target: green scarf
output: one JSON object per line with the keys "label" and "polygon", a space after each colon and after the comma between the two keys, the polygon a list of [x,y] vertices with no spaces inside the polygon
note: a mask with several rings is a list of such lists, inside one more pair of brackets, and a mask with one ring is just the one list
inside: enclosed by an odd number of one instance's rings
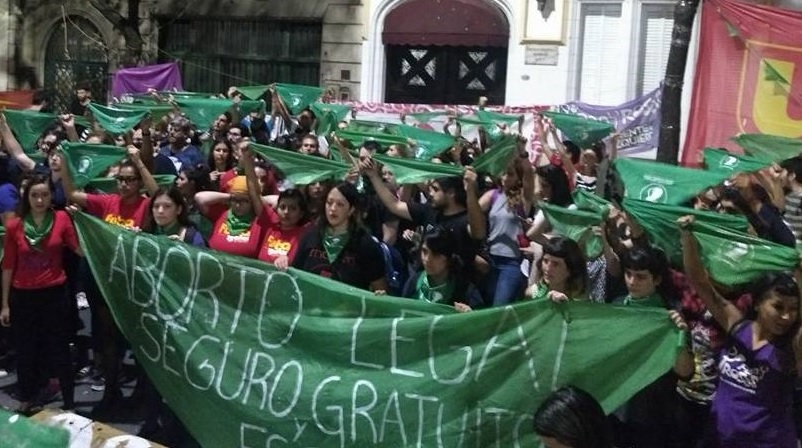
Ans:
{"label": "green scarf", "polygon": [[662,298],[657,292],[653,294],[642,298],[633,298],[630,294],[624,297],[623,304],[627,306],[633,306],[653,308],[665,308],[664,302]]}
{"label": "green scarf", "polygon": [[54,218],[54,213],[49,210],[46,213],[42,222],[38,227],[35,223],[32,214],[29,213],[24,219],[24,231],[26,239],[32,248],[36,248],[51,231],[53,226]]}
{"label": "green scarf", "polygon": [[418,278],[416,285],[416,299],[434,303],[442,303],[449,304],[454,302],[454,296],[455,285],[453,280],[451,279],[440,285],[436,286],[431,286],[429,282],[428,275],[423,271]]}
{"label": "green scarf", "polygon": [[254,219],[254,214],[250,211],[246,216],[240,217],[236,215],[230,209],[227,213],[226,221],[226,225],[228,229],[228,234],[231,236],[237,236],[249,230]]}
{"label": "green scarf", "polygon": [[169,236],[179,234],[182,227],[177,221],[171,225],[167,226],[157,226],[155,234]]}
{"label": "green scarf", "polygon": [[331,235],[328,230],[327,230],[323,240],[323,244],[329,263],[334,263],[347,244],[350,237],[348,233],[337,235]]}

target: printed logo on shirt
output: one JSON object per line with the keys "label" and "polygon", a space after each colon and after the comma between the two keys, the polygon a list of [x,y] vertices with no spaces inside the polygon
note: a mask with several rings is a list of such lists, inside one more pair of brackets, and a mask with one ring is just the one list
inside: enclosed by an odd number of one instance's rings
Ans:
{"label": "printed logo on shirt", "polygon": [[122,218],[121,216],[112,214],[108,214],[103,218],[104,222],[121,227],[129,229],[139,229],[135,224],[135,219],[130,219]]}
{"label": "printed logo on shirt", "polygon": [[755,394],[758,386],[769,370],[768,366],[762,366],[751,368],[747,365],[746,358],[736,347],[731,347],[723,354],[719,363],[719,373],[721,380],[735,387],[751,394]]}
{"label": "printed logo on shirt", "polygon": [[291,248],[291,243],[274,237],[273,235],[270,235],[266,241],[264,246],[267,250],[268,255],[273,256],[278,256],[287,255]]}
{"label": "printed logo on shirt", "polygon": [[226,236],[226,241],[233,243],[248,243],[250,239],[250,229],[238,235],[234,236],[230,235],[228,227],[226,223],[223,223],[219,230],[219,234]]}

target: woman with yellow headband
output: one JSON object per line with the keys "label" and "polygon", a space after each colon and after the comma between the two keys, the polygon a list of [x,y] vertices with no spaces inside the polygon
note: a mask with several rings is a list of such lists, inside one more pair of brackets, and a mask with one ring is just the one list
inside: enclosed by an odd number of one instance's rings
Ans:
{"label": "woman with yellow headband", "polygon": [[248,142],[240,142],[241,158],[240,163],[245,172],[245,176],[237,176],[228,182],[228,193],[205,191],[196,194],[195,201],[198,208],[203,215],[215,224],[208,242],[211,249],[250,258],[257,258],[264,233],[270,225],[269,217],[261,200],[259,182],[255,172],[253,155],[248,148]]}

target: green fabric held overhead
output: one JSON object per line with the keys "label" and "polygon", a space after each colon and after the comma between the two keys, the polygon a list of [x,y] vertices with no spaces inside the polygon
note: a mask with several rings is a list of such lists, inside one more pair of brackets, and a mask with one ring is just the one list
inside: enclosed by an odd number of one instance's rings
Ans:
{"label": "green fabric held overhead", "polygon": [[789,81],[773,66],[766,60],[764,58],[762,61],[764,68],[764,79],[767,81],[777,82],[779,84],[785,87],[789,87],[790,85]]}
{"label": "green fabric held overhead", "polygon": [[324,92],[324,88],[302,85],[276,83],[274,86],[276,92],[289,112],[294,115],[299,114],[302,110],[320,99]]}
{"label": "green fabric held overhead", "polygon": [[442,163],[436,163],[411,159],[385,156],[376,154],[374,158],[390,168],[394,175],[396,181],[399,185],[419,183],[443,177],[462,177],[464,172],[464,167]]}
{"label": "green fabric held overhead", "polygon": [[76,188],[83,188],[92,180],[99,176],[111,166],[120,161],[127,156],[127,149],[110,145],[103,145],[66,142],[61,144],[61,150],[64,156],[66,166],[69,170],[73,183]]}
{"label": "green fabric held overhead", "polygon": [[522,115],[513,115],[500,113],[482,109],[476,111],[475,114],[480,120],[488,122],[498,123],[502,123],[511,126],[518,123]]}
{"label": "green fabric held overhead", "polygon": [[460,125],[477,126],[483,129],[491,142],[494,142],[500,139],[504,134],[500,127],[495,122],[481,119],[477,116],[462,116],[455,119]]}
{"label": "green fabric held overhead", "polygon": [[732,138],[734,142],[743,148],[746,154],[763,161],[771,163],[778,163],[787,159],[802,155],[802,140],[793,138],[764,134],[742,134]]}
{"label": "green fabric held overhead", "polygon": [[0,446],[7,447],[58,448],[68,448],[70,445],[70,436],[68,431],[64,429],[40,423],[20,415],[11,413],[0,408],[0,434],[3,438],[0,442]]}
{"label": "green fabric held overhead", "polygon": [[771,163],[749,156],[734,154],[722,149],[708,148],[704,148],[704,162],[707,170],[725,172],[732,174],[743,172],[752,172],[761,170],[771,165]]}
{"label": "green fabric held overhead", "polygon": [[582,189],[576,189],[572,195],[574,203],[580,210],[590,211],[600,213],[607,215],[609,208],[613,204],[600,196]]}
{"label": "green fabric held overhead", "polygon": [[182,112],[200,129],[208,128],[219,116],[230,109],[233,105],[233,101],[228,99],[206,98],[192,97],[194,98],[177,98],[176,102],[179,106]]}
{"label": "green fabric held overhead", "polygon": [[489,147],[485,152],[475,159],[472,165],[477,172],[489,174],[493,176],[499,176],[504,174],[510,162],[511,158],[517,156],[517,137],[512,135],[506,135],[498,142]]}
{"label": "green fabric held overhead", "polygon": [[406,114],[407,117],[411,117],[419,123],[422,124],[428,124],[432,119],[443,116],[447,115],[449,111],[441,110],[436,110],[438,111],[422,112],[412,113]]}
{"label": "green fabric held overhead", "polygon": [[[89,182],[85,187],[94,189],[99,192],[109,194],[118,193],[118,184],[116,178],[112,177],[96,177]],[[153,175],[154,178],[160,187],[168,187],[174,184],[177,176],[173,175]]]}
{"label": "green fabric held overhead", "polygon": [[745,233],[748,229],[748,222],[744,216],[719,213],[680,206],[654,203],[627,198],[625,198],[622,205],[629,216],[639,223],[648,236],[651,243],[662,249],[673,266],[683,266],[682,250],[679,243],[681,235],[680,230],[676,222],[681,216],[692,215],[696,221]]}
{"label": "green fabric held overhead", "polygon": [[429,161],[433,158],[452,148],[455,142],[455,138],[453,136],[439,132],[432,131],[406,125],[399,125],[394,132],[410,141],[410,144],[414,144],[415,148],[414,158],[423,161]]}
{"label": "green fabric held overhead", "polygon": [[390,145],[401,145],[406,146],[410,144],[409,140],[406,137],[379,132],[368,132],[345,129],[342,129],[335,131],[335,136],[340,139],[350,142],[354,148],[359,148],[365,141],[374,141],[378,143],[382,146],[382,151],[386,151]]}
{"label": "green fabric held overhead", "polygon": [[625,197],[659,203],[678,205],[682,204],[696,196],[707,188],[718,184],[730,177],[731,173],[687,168],[655,162],[638,160],[630,158],[619,158],[614,161],[614,165],[625,187]]}
{"label": "green fabric held overhead", "polygon": [[609,413],[673,367],[680,333],[663,310],[631,308],[587,303],[557,304],[531,301],[468,313],[458,313],[450,306],[378,295],[292,268],[284,273],[263,262],[200,249],[162,237],[120,229],[83,213],[74,218],[81,246],[115,321],[151,380],[199,444],[206,447],[267,446],[268,441],[302,447],[441,447],[537,446],[531,426],[531,413],[554,389],[571,383],[595,396]]}
{"label": "green fabric held overhead", "polygon": [[694,222],[691,227],[692,233],[698,242],[703,262],[711,277],[718,282],[727,285],[739,285],[751,282],[768,272],[792,271],[800,264],[800,257],[795,248],[785,246],[744,233],[702,222]]}
{"label": "green fabric held overhead", "polygon": [[552,119],[555,127],[561,131],[565,137],[573,142],[581,148],[588,148],[595,143],[601,141],[615,131],[614,127],[611,123],[584,118],[577,115],[562,113],[551,111],[544,111],[543,115]]}
{"label": "green fabric held overhead", "polygon": [[44,131],[55,124],[58,118],[55,115],[34,111],[5,109],[2,113],[5,115],[7,123],[25,152],[30,156],[36,154],[39,159],[43,157],[36,145],[37,141]]}
{"label": "green fabric held overhead", "polygon": [[112,134],[117,135],[126,133],[131,130],[141,122],[149,112],[143,111],[135,111],[111,107],[102,106],[95,103],[90,103],[88,108],[91,112],[94,119],[103,129]]}
{"label": "green fabric held overhead", "polygon": [[347,119],[351,112],[352,108],[346,105],[325,103],[316,102],[309,106],[316,116],[317,125],[315,130],[317,135],[325,136],[338,129],[339,123]]}
{"label": "green fabric held overhead", "polygon": [[578,210],[574,210],[542,202],[540,207],[552,227],[552,232],[568,238],[580,244],[588,260],[593,260],[597,258],[602,254],[603,248],[603,243],[601,235],[596,234],[593,228],[601,226],[605,216],[601,213]]}
{"label": "green fabric held overhead", "polygon": [[170,105],[160,104],[154,102],[148,103],[138,102],[136,103],[115,103],[114,107],[118,109],[140,112],[150,113],[153,122],[157,122],[162,119],[174,110],[173,106]]}
{"label": "green fabric held overhead", "polygon": [[323,158],[258,144],[252,142],[249,147],[255,152],[263,156],[271,163],[280,169],[289,180],[295,184],[304,185],[327,179],[343,179],[352,166],[345,163]]}
{"label": "green fabric held overhead", "polygon": [[344,129],[350,132],[375,133],[398,135],[398,129],[400,125],[396,123],[379,122],[375,121],[361,120],[350,120],[348,127]]}
{"label": "green fabric held overhead", "polygon": [[252,100],[260,100],[268,91],[270,87],[269,85],[256,85],[254,86],[240,86],[236,87],[237,91],[241,93],[243,97]]}

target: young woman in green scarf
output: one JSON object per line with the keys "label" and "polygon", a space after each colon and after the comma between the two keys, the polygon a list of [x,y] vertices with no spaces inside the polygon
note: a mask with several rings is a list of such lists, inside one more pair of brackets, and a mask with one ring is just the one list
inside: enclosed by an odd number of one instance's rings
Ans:
{"label": "young woman in green scarf", "polygon": [[459,311],[470,311],[472,308],[470,304],[481,305],[482,298],[477,289],[465,278],[461,278],[461,271],[462,261],[458,254],[458,249],[452,235],[448,230],[441,227],[435,227],[424,235],[419,252],[423,270],[412,276],[405,286],[402,295],[409,298],[452,306]]}
{"label": "young woman in green scarf", "polygon": [[240,143],[239,147],[241,154],[240,164],[245,172],[245,176],[238,176],[229,181],[227,187],[228,193],[209,191],[198,192],[195,196],[195,203],[201,213],[214,224],[208,243],[211,249],[249,258],[257,258],[265,232],[271,223],[262,201],[260,184],[254,168],[254,156],[248,147],[248,141]]}
{"label": "young woman in green scarf", "polygon": [[575,241],[559,236],[548,239],[543,246],[543,254],[536,264],[537,277],[526,291],[526,297],[530,297],[536,300],[543,300],[548,299],[553,301],[588,300],[588,278],[587,265],[583,251]]}
{"label": "young woman in green scarf", "polygon": [[355,186],[347,182],[343,182],[330,190],[326,197],[325,214],[320,217],[317,225],[309,229],[300,241],[292,266],[310,272],[345,283],[352,286],[377,292],[385,292],[387,288],[384,254],[378,242],[374,240],[361,224],[359,207],[360,198]]}
{"label": "young woman in green scarf", "polygon": [[32,401],[38,395],[42,378],[58,378],[64,402],[64,409],[74,408],[74,379],[69,350],[70,332],[69,317],[74,303],[69,300],[66,285],[66,276],[63,265],[63,252],[66,247],[80,254],[76,233],[69,216],[63,211],[54,211],[51,207],[53,188],[48,176],[36,175],[29,179],[24,189],[18,216],[7,222],[2,267],[2,307],[0,311],[0,324],[12,327],[17,353],[17,369],[20,401],[19,412],[29,414],[36,404]]}
{"label": "young woman in green scarf", "polygon": [[150,221],[145,228],[151,233],[165,236],[169,238],[199,247],[206,247],[206,243],[202,235],[194,226],[190,220],[188,212],[188,208],[183,195],[179,187],[173,185],[168,187],[161,187],[153,196],[150,202]]}

